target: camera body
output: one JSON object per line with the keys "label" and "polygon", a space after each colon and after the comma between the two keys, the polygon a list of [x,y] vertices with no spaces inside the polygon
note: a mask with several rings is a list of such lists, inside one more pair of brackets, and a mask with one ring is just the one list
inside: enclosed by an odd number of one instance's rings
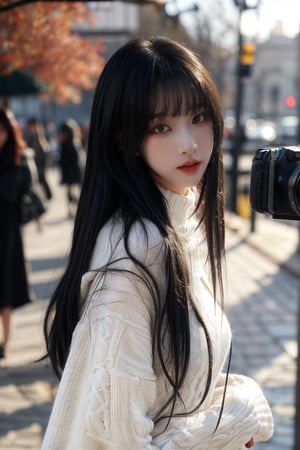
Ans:
{"label": "camera body", "polygon": [[287,147],[266,147],[257,150],[252,162],[250,185],[250,202],[254,211],[271,214],[273,218],[280,219],[300,220],[300,146],[291,146]]}

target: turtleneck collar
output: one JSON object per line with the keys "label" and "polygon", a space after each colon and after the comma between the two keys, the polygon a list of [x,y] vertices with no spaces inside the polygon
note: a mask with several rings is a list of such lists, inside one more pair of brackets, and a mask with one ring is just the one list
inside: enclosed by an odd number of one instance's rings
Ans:
{"label": "turtleneck collar", "polygon": [[197,214],[193,214],[198,198],[199,194],[196,188],[190,188],[187,195],[183,195],[175,193],[160,186],[160,189],[164,196],[167,201],[168,209],[170,220],[173,226],[177,232],[180,231],[185,233],[193,230],[198,223],[196,215]]}

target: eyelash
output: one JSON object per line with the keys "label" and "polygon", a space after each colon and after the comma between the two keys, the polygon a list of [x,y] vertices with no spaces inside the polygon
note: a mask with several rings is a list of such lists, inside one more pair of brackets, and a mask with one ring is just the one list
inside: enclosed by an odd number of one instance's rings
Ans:
{"label": "eyelash", "polygon": [[[207,119],[207,114],[204,112],[203,112],[196,114],[193,118],[193,124],[197,124],[202,123]],[[154,134],[160,134],[160,133],[164,134],[167,130],[158,130],[159,126],[161,128],[168,128],[170,127],[166,124],[162,123],[158,123],[158,124],[154,126],[151,130],[151,133]],[[195,119],[200,117],[201,115],[202,119],[198,122],[197,120],[195,123]]]}

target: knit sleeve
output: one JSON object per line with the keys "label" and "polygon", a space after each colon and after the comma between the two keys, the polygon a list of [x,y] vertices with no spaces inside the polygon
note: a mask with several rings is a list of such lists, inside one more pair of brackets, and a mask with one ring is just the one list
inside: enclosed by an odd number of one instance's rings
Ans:
{"label": "knit sleeve", "polygon": [[230,375],[227,387],[224,407],[218,428],[216,429],[223,397],[225,376],[221,375],[220,381],[215,390],[211,404],[207,409],[190,418],[183,419],[179,418],[175,420],[173,428],[167,431],[155,439],[155,443],[162,450],[177,450],[181,449],[200,450],[240,450],[245,448],[245,444],[253,437],[255,442],[269,440],[273,433],[273,421],[271,412],[268,404],[261,390],[254,380],[240,375]]}
{"label": "knit sleeve", "polygon": [[88,381],[88,406],[85,418],[85,428],[90,440],[98,445],[94,448],[108,449],[153,450],[157,449],[152,443],[151,433],[155,425],[148,415],[156,400],[156,377],[153,370],[152,357],[152,338],[150,304],[151,300],[143,288],[141,283],[137,282],[131,274],[117,273],[107,273],[100,290],[94,294],[93,303],[90,307],[90,332],[91,360]]}
{"label": "knit sleeve", "polygon": [[[147,242],[143,240],[143,234],[134,230],[139,240],[135,240],[135,234],[130,237],[132,254],[147,267],[146,272],[123,252],[123,248],[117,248],[114,254],[114,259],[104,271],[99,273],[91,285],[83,314],[82,320],[89,323],[90,331],[90,364],[87,381],[88,387],[87,410],[85,414],[85,431],[89,444],[89,448],[123,450],[159,450],[152,442],[153,420],[153,411],[156,400],[156,375],[153,368],[153,331],[155,311],[164,295],[165,284],[164,253],[161,236],[152,229],[148,234]],[[94,264],[100,264],[95,253]]]}

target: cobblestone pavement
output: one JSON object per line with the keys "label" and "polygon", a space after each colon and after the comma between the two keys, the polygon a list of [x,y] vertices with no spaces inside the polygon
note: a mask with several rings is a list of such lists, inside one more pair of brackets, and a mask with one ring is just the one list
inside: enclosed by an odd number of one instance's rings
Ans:
{"label": "cobblestone pavement", "polygon": [[[254,445],[256,450],[293,450],[295,365],[296,347],[296,321],[299,285],[297,260],[299,256],[296,252],[298,241],[297,228],[260,218],[257,233],[249,235],[246,222],[229,215],[226,246],[227,250],[227,270],[226,309],[234,332],[234,340],[231,370],[254,377],[262,387],[271,404],[275,420],[275,434],[271,441]],[[57,171],[53,169],[49,174],[55,196],[44,219],[44,231],[38,234],[34,224],[27,225],[24,231],[26,253],[30,266],[30,281],[37,298],[35,302],[14,312],[12,339],[7,358],[0,368],[0,450],[38,450],[49,415],[55,392],[56,383],[47,365],[33,362],[43,355],[42,320],[46,305],[66,263],[72,230],[72,221],[67,218],[62,187],[58,185]]]}
{"label": "cobblestone pavement", "polygon": [[234,335],[232,363],[231,370],[253,377],[263,389],[271,405],[275,422],[275,435],[269,442],[255,445],[255,450],[292,450],[294,438],[294,401],[296,342],[296,320],[299,284],[299,279],[278,266],[246,244],[240,244],[235,235],[228,233],[227,252],[228,278],[228,316],[232,326]]}

